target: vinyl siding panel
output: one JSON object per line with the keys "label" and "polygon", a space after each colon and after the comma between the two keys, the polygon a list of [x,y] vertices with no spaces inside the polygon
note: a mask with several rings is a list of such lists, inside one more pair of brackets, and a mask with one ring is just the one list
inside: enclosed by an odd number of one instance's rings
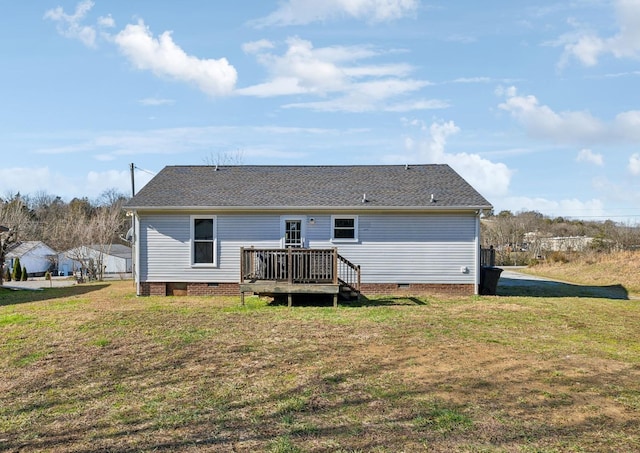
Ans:
{"label": "vinyl siding panel", "polygon": [[153,215],[140,218],[140,281],[159,282],[239,282],[239,267],[240,247],[248,246],[276,248],[280,246],[280,217],[276,215],[269,216],[237,215],[233,216],[221,215],[216,217],[217,238],[215,251],[217,262],[216,266],[206,267],[195,267],[191,265],[190,215]]}
{"label": "vinyl siding panel", "polygon": [[[358,243],[345,243],[326,241],[313,242],[313,247],[338,247],[339,253],[352,262],[361,266],[363,283],[448,283],[475,284],[477,266],[475,233],[477,218],[473,215],[442,215],[359,215]],[[330,217],[326,222],[330,230]],[[461,268],[466,268],[469,272],[462,272]]]}
{"label": "vinyl siding panel", "polygon": [[[340,254],[362,268],[362,283],[443,283],[472,284],[476,282],[476,227],[477,217],[472,214],[431,214],[427,215],[363,214],[358,215],[358,242],[331,242],[331,214],[317,214],[305,214],[305,238],[307,246],[313,248],[338,248]],[[250,215],[217,215],[216,267],[196,268],[191,266],[190,215],[161,215],[145,216],[140,219],[140,281],[189,282],[239,282],[240,247],[277,248],[281,247],[281,214]],[[466,267],[469,272],[461,272]]]}

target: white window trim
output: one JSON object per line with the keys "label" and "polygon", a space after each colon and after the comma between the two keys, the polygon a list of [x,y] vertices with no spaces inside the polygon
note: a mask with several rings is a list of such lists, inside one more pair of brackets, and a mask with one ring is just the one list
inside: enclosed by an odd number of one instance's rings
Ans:
{"label": "white window trim", "polygon": [[[332,243],[356,243],[359,241],[358,226],[358,215],[332,215],[331,218],[331,239],[330,239]],[[335,219],[354,219],[354,238],[334,238],[335,228]]]}
{"label": "white window trim", "polygon": [[[196,268],[210,268],[217,267],[218,263],[217,236],[217,217],[214,215],[190,215],[190,266]],[[195,234],[194,221],[197,219],[213,219],[213,263],[194,263],[194,252]]]}
{"label": "white window trim", "polygon": [[300,221],[301,225],[301,247],[304,248],[306,247],[306,216],[280,216],[280,239],[281,247],[285,249],[285,231],[286,221],[291,220]]}

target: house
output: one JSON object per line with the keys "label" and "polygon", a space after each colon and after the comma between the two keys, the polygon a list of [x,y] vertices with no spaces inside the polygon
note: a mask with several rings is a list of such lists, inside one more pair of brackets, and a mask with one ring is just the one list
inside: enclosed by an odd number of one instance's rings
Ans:
{"label": "house", "polygon": [[59,275],[72,275],[75,271],[83,268],[82,263],[84,263],[84,269],[103,266],[103,274],[114,274],[131,273],[132,269],[132,248],[121,244],[111,244],[107,245],[93,245],[77,247],[58,254],[58,269]]}
{"label": "house", "polygon": [[39,241],[19,241],[9,245],[5,257],[4,269],[13,269],[15,260],[19,259],[21,267],[26,268],[29,277],[42,276],[49,270],[53,268],[55,263],[56,252],[43,242]]}
{"label": "house", "polygon": [[271,294],[319,291],[333,293],[346,287],[366,295],[395,294],[417,295],[438,292],[454,294],[477,294],[480,276],[479,255],[479,221],[482,211],[491,209],[490,203],[447,165],[387,165],[380,166],[169,166],[164,168],[125,205],[129,215],[134,217],[134,275],[139,295],[191,294],[196,295],[235,295],[246,292]]}

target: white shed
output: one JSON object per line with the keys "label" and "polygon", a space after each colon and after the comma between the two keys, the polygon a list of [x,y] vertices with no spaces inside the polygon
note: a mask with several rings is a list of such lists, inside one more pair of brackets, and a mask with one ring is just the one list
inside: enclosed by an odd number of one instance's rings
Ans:
{"label": "white shed", "polygon": [[13,269],[14,264],[16,259],[19,259],[21,267],[26,268],[29,277],[38,276],[43,276],[48,270],[53,269],[57,253],[43,242],[39,241],[20,241],[10,245],[5,256],[5,269]]}
{"label": "white shed", "polygon": [[111,245],[97,245],[83,246],[68,250],[59,254],[58,259],[58,269],[60,275],[70,275],[76,270],[82,268],[81,260],[85,262],[85,267],[89,266],[91,261],[96,266],[104,266],[104,274],[130,273],[132,269],[132,249],[127,246],[119,244],[113,244]]}

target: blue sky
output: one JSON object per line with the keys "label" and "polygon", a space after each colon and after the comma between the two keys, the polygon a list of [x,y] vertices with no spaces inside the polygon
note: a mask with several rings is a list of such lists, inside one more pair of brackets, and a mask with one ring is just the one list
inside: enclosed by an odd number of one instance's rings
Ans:
{"label": "blue sky", "polygon": [[507,1],[351,0],[304,0],[213,2],[187,0],[89,1],[42,0],[37,2],[4,2],[5,21],[0,31],[2,51],[0,130],[1,146],[0,197],[12,193],[33,194],[42,191],[68,199],[86,196],[92,199],[108,188],[130,193],[129,163],[135,163],[137,189],[166,165],[219,163],[268,164],[381,164],[448,163],[474,186],[499,210],[535,210],[548,215],[638,223],[640,212],[640,0]]}

